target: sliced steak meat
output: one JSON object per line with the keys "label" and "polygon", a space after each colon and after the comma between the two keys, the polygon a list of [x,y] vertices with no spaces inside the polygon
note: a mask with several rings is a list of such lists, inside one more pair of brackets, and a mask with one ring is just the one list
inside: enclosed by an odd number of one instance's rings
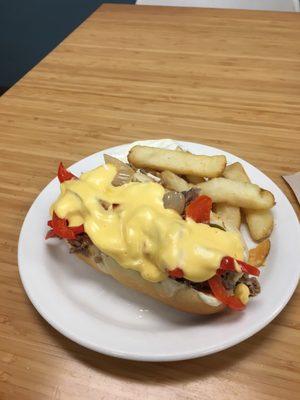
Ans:
{"label": "sliced steak meat", "polygon": [[201,191],[199,188],[192,188],[187,191],[183,191],[182,193],[185,197],[185,207],[186,207],[194,200],[198,197]]}
{"label": "sliced steak meat", "polygon": [[261,290],[261,288],[257,278],[253,277],[249,277],[249,275],[245,274],[239,279],[238,283],[242,283],[248,286],[250,292],[250,296],[253,297],[259,294]]}
{"label": "sliced steak meat", "polygon": [[[253,297],[260,293],[260,285],[256,277],[249,277],[249,275],[245,274],[238,279],[237,273],[233,271],[225,271],[221,276],[222,282],[226,290],[232,293],[237,284],[242,283],[248,286],[250,292],[250,296]],[[211,293],[209,285],[207,281],[203,282],[193,282],[187,279],[183,278],[176,278],[176,282],[182,283],[198,291],[206,292],[207,293]]]}
{"label": "sliced steak meat", "polygon": [[176,278],[175,280],[180,283],[182,283],[198,291],[207,292],[211,292],[207,281],[203,282],[194,282],[184,278]]}
{"label": "sliced steak meat", "polygon": [[233,290],[236,284],[237,278],[236,280],[237,273],[233,271],[225,271],[221,274],[221,278],[224,286],[227,290]]}
{"label": "sliced steak meat", "polygon": [[[224,287],[228,290],[233,290],[237,282],[237,273],[233,271],[224,271],[220,276],[222,280]],[[194,282],[184,278],[176,278],[176,281],[182,283],[199,291],[206,291],[210,292],[211,291],[209,286],[208,281],[200,282]]]}
{"label": "sliced steak meat", "polygon": [[102,255],[101,254],[99,250],[99,254],[98,254],[94,256],[94,260],[97,264],[102,263],[103,259]]}
{"label": "sliced steak meat", "polygon": [[[194,282],[184,278],[177,278],[176,281],[184,284],[198,291],[202,291],[208,293],[212,292],[209,286],[208,281],[200,282]],[[236,278],[236,272],[230,271],[225,271],[221,276],[221,278],[225,288],[228,290],[233,290],[236,284],[237,279]]]}
{"label": "sliced steak meat", "polygon": [[209,286],[207,281],[205,282],[191,282],[190,286],[194,289],[198,291],[204,292],[207,293],[211,293],[211,290]]}
{"label": "sliced steak meat", "polygon": [[72,240],[68,240],[68,242],[70,246],[70,253],[81,253],[84,255],[88,256],[89,254],[89,247],[92,243],[89,237],[86,233],[83,233],[76,236],[76,239]]}

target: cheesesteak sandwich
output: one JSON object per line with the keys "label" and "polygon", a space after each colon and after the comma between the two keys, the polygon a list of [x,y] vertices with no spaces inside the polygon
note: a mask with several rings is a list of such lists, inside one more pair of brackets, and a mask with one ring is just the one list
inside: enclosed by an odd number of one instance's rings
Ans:
{"label": "cheesesteak sandwich", "polygon": [[[142,163],[140,156],[135,166],[135,158],[129,155],[130,165],[108,155],[104,156],[105,164],[98,167],[77,177],[65,169],[61,163],[58,171],[61,193],[50,209],[51,219],[48,223],[49,229],[45,239],[56,237],[64,239],[70,247],[70,251],[98,270],[110,275],[124,285],[148,295],[179,310],[199,314],[210,314],[219,312],[227,307],[233,310],[244,310],[249,299],[259,293],[260,287],[256,277],[260,274],[259,267],[264,261],[269,251],[270,243],[267,239],[249,252],[238,228],[228,220],[213,212],[213,199],[205,193],[205,184],[208,176],[220,176],[226,165],[226,160],[217,160],[220,165],[220,171],[216,165],[216,158],[206,156],[202,166],[199,173],[191,167],[186,171],[200,182],[192,184],[184,174],[179,175],[180,167],[176,161],[176,153],[188,154],[175,149],[171,166],[160,166],[155,170],[155,153],[151,160],[151,167],[147,168],[147,162]],[[266,207],[266,191],[261,190],[258,186],[249,183],[247,188],[255,198],[255,207]],[[173,174],[184,190],[170,189],[170,181],[164,183],[163,170],[169,167],[167,177]],[[237,197],[245,204],[244,198],[247,194],[239,193]],[[201,156],[192,155],[194,160],[201,164]],[[213,174],[209,174],[210,162],[213,166]],[[234,197],[234,193],[229,193],[228,198]],[[168,157],[172,156],[172,151],[168,150]],[[224,204],[224,196],[219,196]],[[234,199],[236,207],[239,200]],[[160,150],[159,156],[164,157]]]}

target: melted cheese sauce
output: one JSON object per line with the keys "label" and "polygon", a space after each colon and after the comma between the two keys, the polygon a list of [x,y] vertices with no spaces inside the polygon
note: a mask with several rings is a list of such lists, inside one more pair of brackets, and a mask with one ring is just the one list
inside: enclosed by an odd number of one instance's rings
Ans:
{"label": "melted cheese sauce", "polygon": [[185,278],[197,282],[204,281],[215,275],[223,256],[228,255],[239,259],[243,259],[244,246],[238,233],[234,232],[227,232],[209,226],[205,224],[197,223],[190,219],[184,220],[176,211],[164,208],[162,199],[165,192],[163,187],[157,183],[141,183],[133,182],[117,187],[112,186],[111,183],[116,173],[116,169],[113,165],[107,164],[82,175],[79,180],[69,180],[61,184],[61,193],[58,199],[51,208],[51,215],[54,210],[60,218],[67,218],[70,226],[84,225],[85,231],[96,246],[102,251],[116,260],[122,267],[135,270],[141,273],[144,279],[154,282],[162,281],[168,276],[167,271],[179,267],[183,270]]}

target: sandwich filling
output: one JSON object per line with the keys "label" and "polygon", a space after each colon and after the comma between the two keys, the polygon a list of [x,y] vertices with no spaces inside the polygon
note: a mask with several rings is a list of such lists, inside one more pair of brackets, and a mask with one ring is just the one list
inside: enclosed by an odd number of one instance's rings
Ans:
{"label": "sandwich filling", "polygon": [[182,278],[187,282],[204,282],[215,276],[223,258],[227,256],[240,260],[244,260],[244,244],[238,232],[231,232],[222,230],[203,223],[197,223],[189,217],[185,219],[174,210],[165,208],[163,201],[165,190],[161,185],[155,182],[132,182],[119,186],[113,186],[112,182],[117,173],[116,167],[111,164],[106,164],[89,172],[82,174],[79,179],[70,179],[61,183],[61,194],[50,210],[51,214],[55,213],[59,218],[67,220],[70,227],[84,226],[84,232],[95,246],[102,252],[110,256],[124,268],[136,270],[147,280],[153,282],[160,282],[167,278],[170,271],[180,268],[183,274]]}

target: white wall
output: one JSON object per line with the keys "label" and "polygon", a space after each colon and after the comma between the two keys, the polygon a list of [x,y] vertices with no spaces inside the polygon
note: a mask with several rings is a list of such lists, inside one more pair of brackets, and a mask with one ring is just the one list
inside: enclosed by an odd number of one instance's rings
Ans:
{"label": "white wall", "polygon": [[287,11],[299,11],[299,0],[137,0],[136,4],[147,5],[175,6],[194,7],[201,7],[224,8],[248,9],[257,10],[264,10]]}

